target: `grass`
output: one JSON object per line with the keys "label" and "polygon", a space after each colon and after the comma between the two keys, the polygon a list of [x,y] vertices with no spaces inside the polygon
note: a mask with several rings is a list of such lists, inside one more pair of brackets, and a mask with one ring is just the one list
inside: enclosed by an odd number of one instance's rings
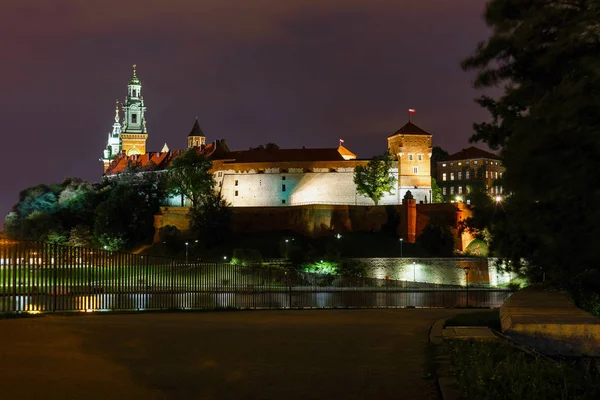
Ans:
{"label": "grass", "polygon": [[503,342],[471,341],[456,340],[445,342],[445,349],[449,353],[458,388],[462,395],[468,399],[486,400],[515,399],[539,400],[556,399],[600,399],[600,379],[597,375],[593,376],[577,369],[574,365],[568,362],[553,362],[524,353]]}
{"label": "grass", "polygon": [[499,310],[489,310],[491,311],[486,311],[467,313],[459,314],[452,318],[446,321],[446,326],[486,326],[493,329],[497,331],[501,331],[500,321]]}

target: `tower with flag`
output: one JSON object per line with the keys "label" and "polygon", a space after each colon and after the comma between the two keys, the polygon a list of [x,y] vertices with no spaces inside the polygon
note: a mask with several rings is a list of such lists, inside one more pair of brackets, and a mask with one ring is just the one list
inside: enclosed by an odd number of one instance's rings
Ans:
{"label": "tower with flag", "polygon": [[432,152],[432,134],[419,127],[412,122],[410,117],[415,114],[415,109],[408,109],[409,121],[394,133],[388,137],[388,152],[398,161],[398,191],[400,200],[404,197],[409,190],[416,201],[422,203],[428,203],[432,201],[431,178],[431,170],[430,163]]}

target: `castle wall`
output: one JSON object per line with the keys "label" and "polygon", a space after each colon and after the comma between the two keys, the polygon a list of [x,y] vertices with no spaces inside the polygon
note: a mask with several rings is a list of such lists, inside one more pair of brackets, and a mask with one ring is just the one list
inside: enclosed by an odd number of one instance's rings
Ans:
{"label": "castle wall", "polygon": [[[320,172],[294,172],[292,168],[290,172],[282,173],[277,171],[273,172],[258,173],[254,170],[247,172],[237,173],[231,170],[223,171],[223,176],[218,185],[218,189],[226,200],[234,207],[272,207],[311,204],[374,205],[373,200],[357,193],[353,171],[328,170]],[[381,205],[401,203],[396,188],[392,193],[385,196],[379,201]],[[397,173],[393,173],[397,180]]]}
{"label": "castle wall", "polygon": [[[292,231],[302,235],[313,237],[327,236],[336,233],[368,231],[380,231],[388,222],[390,213],[389,206],[322,205],[317,204],[287,207],[276,206],[272,207],[232,207],[232,228],[234,232],[244,233],[278,231]],[[432,218],[449,225],[455,235],[456,248],[463,251],[473,238],[467,234],[460,235],[458,227],[460,223],[468,214],[466,207],[453,203],[440,203],[436,204],[416,204],[414,209],[416,213],[416,220],[407,217],[407,205],[393,205],[393,214],[400,219],[397,229],[399,235],[417,237]],[[185,232],[190,226],[187,217],[189,207],[161,207],[161,212],[155,216],[155,225],[156,231],[165,225],[173,225]],[[155,236],[156,242],[159,236]]]}

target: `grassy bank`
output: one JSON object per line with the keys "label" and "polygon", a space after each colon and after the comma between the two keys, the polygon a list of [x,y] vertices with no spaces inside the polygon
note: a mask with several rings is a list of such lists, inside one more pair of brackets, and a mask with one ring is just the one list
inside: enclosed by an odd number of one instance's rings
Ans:
{"label": "grassy bank", "polygon": [[468,399],[486,400],[499,399],[531,400],[564,399],[600,399],[600,379],[585,373],[575,368],[573,364],[566,362],[553,362],[524,353],[507,344],[500,342],[485,342],[456,340],[445,343],[446,351],[449,352],[459,391]]}
{"label": "grassy bank", "polygon": [[452,318],[447,320],[445,326],[486,326],[497,331],[501,331],[499,310],[491,310],[487,311],[482,311],[459,314]]}

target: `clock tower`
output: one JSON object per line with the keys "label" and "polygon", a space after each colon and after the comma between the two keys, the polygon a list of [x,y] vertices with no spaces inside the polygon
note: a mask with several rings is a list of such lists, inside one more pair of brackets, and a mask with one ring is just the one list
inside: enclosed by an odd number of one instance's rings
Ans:
{"label": "clock tower", "polygon": [[141,93],[142,85],[136,73],[136,66],[134,63],[133,68],[133,75],[129,82],[127,96],[123,104],[123,111],[124,115],[122,124],[121,137],[122,142],[121,147],[122,151],[129,155],[137,155],[146,153],[146,142],[148,135],[146,125],[145,113],[146,109],[143,97]]}

